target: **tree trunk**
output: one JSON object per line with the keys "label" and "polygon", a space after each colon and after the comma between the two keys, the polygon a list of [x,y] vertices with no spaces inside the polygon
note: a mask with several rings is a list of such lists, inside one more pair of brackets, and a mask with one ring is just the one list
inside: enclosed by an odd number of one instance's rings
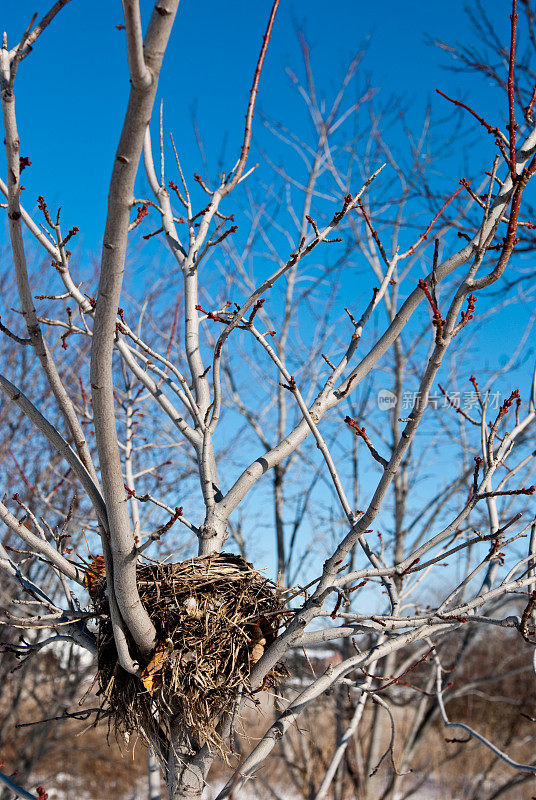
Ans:
{"label": "tree trunk", "polygon": [[198,758],[199,753],[193,753],[190,743],[184,735],[184,730],[179,720],[174,720],[170,727],[170,742],[166,778],[166,782],[169,800],[201,800],[205,784],[205,779],[213,757],[208,756],[204,759]]}

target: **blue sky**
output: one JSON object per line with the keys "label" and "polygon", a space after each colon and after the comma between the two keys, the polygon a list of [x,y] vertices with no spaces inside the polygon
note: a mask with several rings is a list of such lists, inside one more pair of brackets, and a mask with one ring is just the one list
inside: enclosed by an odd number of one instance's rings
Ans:
{"label": "blue sky", "polygon": [[[38,195],[43,194],[52,208],[62,204],[65,227],[79,226],[77,245],[98,254],[104,224],[107,187],[129,88],[124,33],[115,27],[123,21],[120,1],[96,0],[91,3],[71,0],[39,41],[32,55],[22,63],[15,87],[22,155],[30,157],[33,166],[24,172],[24,203],[31,211]],[[450,63],[443,53],[425,42],[440,38],[452,44],[470,42],[472,35],[461,0],[366,3],[357,0],[281,2],[261,82],[258,107],[268,115],[291,124],[306,124],[303,110],[285,71],[287,66],[300,73],[302,63],[295,29],[301,26],[309,42],[320,94],[331,91],[358,50],[367,49],[361,68],[363,86],[367,79],[397,106],[406,108],[406,126],[418,131],[428,102],[436,119],[451,111],[434,89],[473,102],[496,123],[504,125],[504,98],[482,80],[444,69]],[[192,126],[193,106],[204,142],[209,169],[214,174],[224,141],[228,167],[239,153],[248,94],[262,36],[271,6],[269,0],[216,2],[212,0],[182,0],[160,80],[159,99],[163,97],[166,129],[173,132],[187,178],[203,169]],[[474,340],[473,357],[485,365],[505,361],[528,316],[529,309],[518,307],[510,318],[511,338],[491,321]],[[8,32],[8,46],[13,46],[26,26],[33,11],[46,12],[50,3],[21,1],[2,4],[1,26]],[[506,45],[509,34],[509,1],[487,0],[486,9]],[[454,191],[464,170],[464,153],[453,156],[446,154],[441,166]],[[261,159],[260,151],[273,144],[256,115],[251,163]],[[487,167],[492,146],[484,133],[476,155]],[[149,12],[153,3],[142,0],[142,10]],[[141,177],[137,193],[146,194]],[[517,372],[526,376],[528,367]]]}
{"label": "blue sky", "polygon": [[[17,102],[22,152],[31,158],[33,167],[24,174],[27,204],[40,194],[63,206],[66,224],[79,226],[86,247],[98,249],[104,220],[106,189],[128,89],[124,33],[114,27],[123,20],[120,1],[97,0],[89,4],[72,0],[53,22],[29,58],[22,64],[17,81]],[[282,0],[261,84],[259,107],[280,120],[293,111],[297,99],[285,73],[285,67],[301,68],[295,27],[301,26],[310,42],[316,71],[327,90],[340,75],[354,53],[369,44],[362,71],[387,95],[393,93],[409,104],[408,122],[418,124],[430,98],[440,114],[444,112],[444,102],[433,96],[437,86],[450,93],[467,94],[465,77],[441,69],[446,57],[425,43],[425,38],[442,38],[450,42],[468,40],[467,20],[460,0],[394,3],[366,3],[349,0],[328,4],[323,0],[301,2]],[[200,170],[200,160],[192,130],[191,109],[194,104],[209,162],[215,164],[225,138],[230,159],[237,152],[252,74],[271,3],[267,0],[226,2],[182,0],[160,82],[160,95],[164,98],[166,123],[175,136],[187,175]],[[50,3],[21,1],[2,4],[1,26],[7,31],[9,45],[15,44],[34,10],[44,14]],[[502,0],[487,0],[486,7],[508,37],[508,4]],[[142,9],[148,14],[153,3],[142,0]]]}
{"label": "blue sky", "polygon": [[[128,92],[124,31],[115,28],[123,20],[120,0],[97,0],[89,4],[71,0],[45,32],[31,55],[21,65],[15,88],[22,154],[31,158],[32,166],[24,172],[24,205],[35,211],[35,200],[41,193],[53,209],[61,204],[64,227],[78,226],[77,247],[98,255],[105,218],[107,188]],[[307,114],[286,73],[287,66],[302,75],[302,62],[296,32],[301,27],[308,40],[319,93],[331,94],[355,53],[367,49],[360,67],[360,82],[364,87],[367,81],[378,90],[380,104],[391,98],[393,106],[404,108],[407,128],[419,132],[428,102],[432,104],[432,119],[440,119],[452,111],[448,103],[434,93],[436,88],[473,103],[498,124],[504,124],[504,98],[481,78],[456,73],[444,68],[452,62],[428,41],[440,38],[451,44],[472,42],[473,34],[461,0],[369,3],[346,0],[328,6],[324,0],[281,2],[260,87],[258,110],[291,126],[307,125]],[[221,2],[182,0],[162,71],[157,104],[163,97],[166,132],[173,132],[187,178],[204,169],[191,122],[193,108],[203,140],[210,174],[214,175],[223,146],[226,166],[235,162],[240,147],[244,115],[261,39],[271,7],[271,0]],[[33,11],[46,13],[50,2],[4,3],[1,20],[11,47],[25,28]],[[288,163],[289,150],[269,137],[256,114],[250,163],[262,162],[256,178],[263,178],[263,150],[275,160]],[[466,168],[462,147],[453,156],[446,153],[437,167],[447,176],[446,188],[453,192]],[[497,35],[507,44],[509,35],[509,1],[486,0],[486,11],[496,24]],[[479,150],[470,152],[487,168],[493,156],[493,144],[475,122],[474,135]],[[149,194],[142,174],[137,187],[138,197]],[[142,11],[147,19],[153,3],[142,0]],[[153,241],[143,251],[147,260],[157,248]],[[178,178],[168,159],[168,177]]]}

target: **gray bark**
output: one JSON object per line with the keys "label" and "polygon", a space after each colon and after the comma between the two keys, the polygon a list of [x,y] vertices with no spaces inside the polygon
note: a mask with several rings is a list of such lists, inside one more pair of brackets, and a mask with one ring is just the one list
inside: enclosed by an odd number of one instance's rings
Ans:
{"label": "gray bark", "polygon": [[140,56],[141,41],[135,12],[132,21],[128,12],[131,4],[127,3],[125,16],[132,83],[125,119],[115,158],[110,186],[95,317],[91,359],[91,382],[96,440],[109,525],[112,565],[106,564],[108,575],[113,574],[113,583],[119,609],[130,632],[142,654],[149,656],[155,644],[155,630],[139,598],[136,583],[136,559],[117,441],[112,370],[112,357],[125,261],[130,214],[134,198],[133,191],[147,125],[150,119],[157,89],[160,68],[178,6],[178,0],[167,0],[154,8]]}
{"label": "gray bark", "polygon": [[202,764],[198,763],[197,759],[193,758],[190,746],[186,742],[183,728],[179,719],[174,719],[170,727],[170,744],[167,767],[166,782],[169,800],[201,800],[202,795],[205,784],[205,776],[208,769],[204,772]]}

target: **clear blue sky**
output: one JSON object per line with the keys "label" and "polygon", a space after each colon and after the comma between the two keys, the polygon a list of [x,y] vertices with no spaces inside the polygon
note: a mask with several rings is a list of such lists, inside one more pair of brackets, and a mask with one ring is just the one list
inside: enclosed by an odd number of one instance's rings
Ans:
{"label": "clear blue sky", "polygon": [[[53,22],[29,58],[22,64],[16,86],[22,153],[32,159],[32,169],[25,172],[26,205],[43,193],[52,205],[63,204],[65,223],[78,225],[86,245],[97,250],[104,221],[106,189],[128,89],[124,33],[114,27],[123,20],[120,0],[96,0],[90,3],[72,0]],[[340,77],[351,56],[369,42],[363,69],[386,95],[393,93],[410,102],[409,121],[418,124],[430,97],[440,112],[445,109],[433,95],[436,86],[452,93],[465,94],[464,77],[441,69],[446,60],[438,50],[425,44],[425,37],[467,42],[470,35],[461,0],[366,3],[355,0],[292,2],[282,0],[261,84],[259,107],[283,121],[298,99],[285,74],[285,66],[300,69],[300,57],[295,30],[301,25],[311,45],[316,72],[326,89]],[[174,133],[187,174],[202,170],[191,126],[191,106],[195,105],[209,160],[215,165],[226,135],[230,159],[238,149],[248,92],[262,34],[271,5],[270,0],[216,2],[212,0],[182,0],[159,87],[164,100],[167,125]],[[34,12],[45,13],[50,2],[2,2],[1,24],[13,46]],[[487,0],[486,7],[508,40],[508,3],[503,0]],[[142,0],[143,11],[149,13],[153,3]]]}
{"label": "clear blue sky", "polygon": [[[115,27],[123,20],[120,0],[70,1],[40,40],[31,56],[22,63],[17,79],[16,94],[22,155],[30,157],[33,166],[24,172],[24,203],[32,210],[37,196],[43,193],[52,209],[61,203],[65,227],[79,226],[77,245],[98,253],[105,218],[107,187],[129,88],[124,33]],[[368,76],[372,85],[407,109],[406,124],[417,131],[429,101],[434,115],[442,118],[451,109],[434,91],[438,87],[451,96],[472,100],[498,124],[504,124],[504,99],[483,81],[446,70],[448,58],[425,40],[442,39],[449,43],[470,43],[472,35],[462,0],[415,0],[368,3],[350,0],[329,3],[324,0],[281,0],[260,88],[258,107],[280,121],[299,119],[297,95],[284,71],[287,66],[301,73],[301,58],[295,30],[301,26],[309,42],[320,93],[329,91],[339,81],[354,53],[367,48],[362,64],[363,84]],[[173,132],[187,177],[203,169],[192,128],[191,110],[194,105],[211,172],[215,170],[224,140],[229,166],[239,152],[249,88],[272,0],[230,0],[224,3],[213,0],[182,0],[161,76],[159,96],[164,98],[166,130]],[[525,323],[529,310],[518,308],[511,316],[511,338],[505,336],[504,328],[490,324],[474,345],[475,358],[485,365],[506,360]],[[8,46],[14,46],[35,10],[43,15],[51,2],[3,1],[0,25],[8,32]],[[494,21],[498,37],[507,45],[509,34],[509,0],[485,0],[486,11]],[[463,156],[446,156],[441,168],[451,177],[453,190],[464,173]],[[267,141],[258,114],[255,121],[252,162]],[[482,150],[476,154],[488,162],[485,137]],[[142,0],[145,17],[154,3]],[[143,179],[139,180],[139,194],[144,195]]]}

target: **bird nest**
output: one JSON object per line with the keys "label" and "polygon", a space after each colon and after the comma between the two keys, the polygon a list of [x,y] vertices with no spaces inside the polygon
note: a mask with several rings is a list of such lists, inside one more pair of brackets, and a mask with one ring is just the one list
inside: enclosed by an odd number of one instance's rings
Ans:
{"label": "bird nest", "polygon": [[[137,567],[137,581],[140,597],[157,631],[157,646],[150,661],[139,676],[128,673],[119,666],[108,610],[106,583],[101,564],[93,564],[86,573],[88,587],[96,608],[101,613],[98,637],[98,683],[103,705],[116,731],[127,741],[136,732],[164,757],[169,739],[168,722],[174,718],[180,720],[184,735],[184,745],[197,748],[205,743],[225,754],[225,746],[216,729],[221,715],[231,711],[240,690],[250,694],[252,690],[249,679],[251,669],[274,639],[284,618],[285,604],[277,587],[238,555],[218,554],[172,564],[144,563]],[[288,672],[283,665],[278,665],[266,677],[263,688],[267,688]]]}

